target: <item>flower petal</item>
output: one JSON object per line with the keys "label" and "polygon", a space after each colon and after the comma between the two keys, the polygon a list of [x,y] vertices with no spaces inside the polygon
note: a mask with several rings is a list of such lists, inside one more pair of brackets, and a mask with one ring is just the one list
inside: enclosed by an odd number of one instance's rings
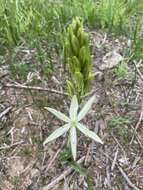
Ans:
{"label": "flower petal", "polygon": [[70,119],[64,114],[59,111],[56,110],[52,108],[46,107],[44,108],[46,109],[58,118],[66,122],[70,122]]}
{"label": "flower petal", "polygon": [[103,144],[103,142],[98,135],[94,132],[93,132],[86,127],[82,124],[78,123],[77,126],[78,129],[87,136],[95,141],[99,142],[99,143]]}
{"label": "flower petal", "polygon": [[44,141],[43,145],[44,145],[53,140],[57,138],[62,135],[69,130],[70,126],[70,124],[65,124],[64,126],[57,129]]}
{"label": "flower petal", "polygon": [[71,149],[74,161],[75,159],[76,161],[77,144],[77,138],[76,131],[76,127],[71,127],[70,132],[70,137]]}
{"label": "flower petal", "polygon": [[95,96],[92,96],[87,102],[81,110],[78,115],[78,121],[79,121],[84,118],[84,117],[88,112],[91,108],[92,105],[95,100]]}
{"label": "flower petal", "polygon": [[70,118],[73,120],[75,120],[77,115],[78,107],[78,101],[76,96],[75,94],[72,98],[70,108],[69,115],[70,113]]}

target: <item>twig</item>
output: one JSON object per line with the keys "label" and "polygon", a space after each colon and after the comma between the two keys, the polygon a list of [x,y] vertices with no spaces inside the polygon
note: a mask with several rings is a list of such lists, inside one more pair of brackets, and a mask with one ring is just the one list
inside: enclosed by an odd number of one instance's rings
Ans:
{"label": "twig", "polygon": [[108,187],[111,188],[111,179],[109,178],[111,178],[110,174],[109,161],[109,156],[106,155],[108,155],[107,152],[107,148],[105,145],[106,159],[106,169],[107,183]]}
{"label": "twig", "polygon": [[111,170],[112,171],[113,171],[116,164],[118,153],[118,147],[117,150],[115,153],[115,155],[112,163]]}
{"label": "twig", "polygon": [[23,174],[27,175],[29,172],[33,167],[37,161],[38,160],[34,160],[31,162],[30,163],[26,168],[25,167],[21,173],[22,174]]}
{"label": "twig", "polygon": [[[140,78],[143,82],[143,76],[139,69],[138,68],[135,61],[133,61],[134,65],[136,70],[139,75]],[[138,62],[140,63],[138,64],[141,64],[142,60]]]}
{"label": "twig", "polygon": [[89,162],[90,157],[91,145],[91,143],[88,147],[87,152],[85,158],[84,165],[87,166]]}
{"label": "twig", "polygon": [[[134,133],[134,137],[136,137],[136,141],[137,140],[139,144],[141,149],[143,149],[143,146],[141,142],[137,133],[132,125],[131,126],[131,127]],[[130,143],[131,145],[132,143],[132,139]]]}
{"label": "twig", "polygon": [[127,175],[124,171],[119,165],[118,168],[120,172],[128,184],[129,186],[133,188],[133,190],[139,190],[139,188],[134,185],[130,180]]}
{"label": "twig", "polygon": [[24,141],[20,141],[15,143],[14,144],[2,146],[1,145],[0,150],[7,149],[11,148],[15,146],[20,145],[24,143]]}
{"label": "twig", "polygon": [[7,108],[2,112],[0,114],[0,119],[9,112],[11,111],[12,107],[13,106],[11,106]]}
{"label": "twig", "polygon": [[135,131],[137,131],[137,130],[140,125],[143,118],[143,104],[142,106],[142,110],[140,114],[140,116],[135,128]]}
{"label": "twig", "polygon": [[117,144],[121,149],[125,157],[126,158],[127,158],[126,153],[124,149],[121,144],[120,144],[118,140],[114,135],[112,132],[111,134],[113,138]]}
{"label": "twig", "polygon": [[64,146],[66,142],[67,141],[63,141],[63,142],[61,146],[60,148],[59,146],[59,148],[55,154],[46,168],[46,171],[47,173],[52,166],[54,162],[57,158],[59,154]]}
{"label": "twig", "polygon": [[[137,187],[136,186],[136,185],[132,183],[128,176],[127,175],[124,171],[119,165],[117,161],[115,164],[118,169],[119,170],[121,174],[124,178],[128,184],[129,186],[133,188],[133,190],[141,190]],[[103,154],[109,158],[111,162],[112,161],[113,163],[113,159],[111,157],[101,150],[100,150]]]}
{"label": "twig", "polygon": [[10,84],[5,84],[2,86],[10,88],[24,89],[29,90],[44,91],[48,91],[48,92],[57,94],[61,95],[68,96],[68,94],[64,92],[58,91],[54,89],[46,88],[39,87],[29,86],[18,84],[20,85]]}
{"label": "twig", "polygon": [[140,125],[143,118],[143,104],[142,106],[140,116],[138,121],[134,129],[134,133],[131,140],[130,144],[132,144],[133,140],[134,140],[135,134]]}
{"label": "twig", "polygon": [[8,75],[8,73],[4,73],[0,76],[0,80],[1,79]]}
{"label": "twig", "polygon": [[[63,172],[60,176],[56,177],[55,178],[52,182],[47,185],[46,185],[41,189],[44,190],[50,190],[58,183],[62,180],[74,170],[72,169],[74,168],[70,167],[68,169]],[[78,162],[79,164],[83,162],[85,158],[85,156],[82,157],[82,158],[78,160]]]}

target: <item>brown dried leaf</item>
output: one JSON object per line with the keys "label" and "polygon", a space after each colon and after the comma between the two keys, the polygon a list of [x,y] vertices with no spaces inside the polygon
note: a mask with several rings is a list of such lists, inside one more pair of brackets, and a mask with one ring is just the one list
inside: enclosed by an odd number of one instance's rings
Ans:
{"label": "brown dried leaf", "polygon": [[103,63],[100,65],[99,69],[102,70],[111,69],[120,63],[123,59],[123,58],[120,54],[115,51],[113,51],[108,53],[103,57],[103,61],[102,59]]}

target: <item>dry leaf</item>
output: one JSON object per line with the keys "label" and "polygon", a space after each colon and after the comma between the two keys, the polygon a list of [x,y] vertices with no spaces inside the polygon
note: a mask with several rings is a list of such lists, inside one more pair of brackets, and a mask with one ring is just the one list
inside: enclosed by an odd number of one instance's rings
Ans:
{"label": "dry leaf", "polygon": [[100,66],[99,69],[102,70],[111,69],[120,63],[123,59],[123,58],[120,54],[115,51],[114,51],[107,53],[103,58],[103,62]]}

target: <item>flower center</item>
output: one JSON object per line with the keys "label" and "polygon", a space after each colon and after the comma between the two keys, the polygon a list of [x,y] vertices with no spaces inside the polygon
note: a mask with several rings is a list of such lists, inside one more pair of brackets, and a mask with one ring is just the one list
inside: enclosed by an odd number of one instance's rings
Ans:
{"label": "flower center", "polygon": [[73,120],[75,121],[71,121],[71,127],[76,127],[77,123],[77,121]]}

